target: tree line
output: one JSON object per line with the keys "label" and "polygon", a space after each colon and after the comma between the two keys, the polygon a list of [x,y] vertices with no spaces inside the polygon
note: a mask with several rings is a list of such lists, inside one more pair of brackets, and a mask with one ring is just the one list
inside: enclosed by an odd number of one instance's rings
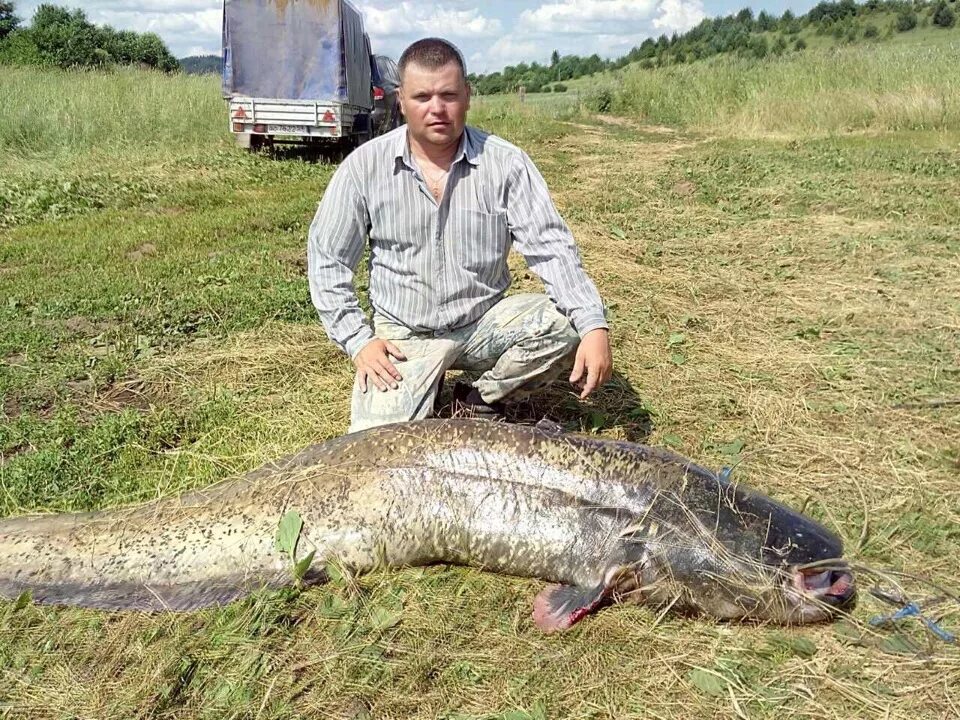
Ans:
{"label": "tree line", "polygon": [[164,71],[179,70],[179,63],[158,35],[124,30],[119,31],[107,26],[98,26],[88,21],[83,10],[71,10],[50,4],[39,5],[28,26],[16,15],[13,2],[0,0],[0,63],[67,67],[105,67],[115,65],[141,65]]}
{"label": "tree line", "polygon": [[[869,0],[859,5],[854,0],[822,1],[805,14],[796,17],[789,9],[780,16],[763,11],[755,15],[749,7],[729,16],[705,19],[686,33],[647,39],[618,59],[605,59],[596,54],[584,57],[553,52],[549,64],[521,63],[490,74],[471,74],[469,78],[475,90],[482,94],[512,92],[523,86],[529,92],[566,89],[562,82],[635,63],[646,68],[689,62],[728,52],[758,57],[805,49],[807,43],[800,35],[801,31],[833,35],[838,41],[849,42],[913,30],[923,23],[947,29],[956,25],[958,0]],[[88,21],[84,12],[47,4],[39,5],[29,25],[23,25],[10,0],[0,0],[0,63],[52,65],[63,67],[101,67],[119,64],[141,65],[168,71],[181,68],[159,36],[96,25]],[[895,20],[882,30],[875,22],[882,14],[892,14]]]}
{"label": "tree line", "polygon": [[[957,0],[868,0],[862,4],[849,0],[821,2],[804,15],[797,16],[789,10],[778,16],[765,11],[755,14],[749,7],[729,16],[705,19],[686,33],[647,39],[618,59],[604,59],[595,54],[588,57],[552,53],[549,65],[534,62],[508,66],[501,71],[488,74],[471,74],[469,78],[474,89],[482,94],[513,92],[522,86],[529,92],[558,90],[557,84],[569,80],[623,67],[632,63],[649,68],[689,62],[727,53],[758,57],[804,50],[808,43],[799,35],[806,30],[808,34],[831,35],[841,42],[849,42],[909,31],[924,22],[943,29],[956,25]],[[880,28],[876,23],[880,17],[891,13],[894,19],[886,28]]]}

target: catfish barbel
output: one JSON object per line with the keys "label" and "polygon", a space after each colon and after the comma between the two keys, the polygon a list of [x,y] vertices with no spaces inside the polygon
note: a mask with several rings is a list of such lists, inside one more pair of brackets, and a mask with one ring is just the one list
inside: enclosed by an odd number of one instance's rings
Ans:
{"label": "catfish barbel", "polygon": [[533,426],[455,419],[418,421],[379,427],[323,442],[237,478],[188,494],[127,509],[0,520],[0,595],[12,599],[29,590],[35,602],[117,610],[182,611],[226,603],[257,590],[292,583],[292,559],[276,546],[278,523],[291,510],[303,519],[296,557],[316,552],[304,582],[323,582],[327,562],[339,563],[354,573],[381,567],[452,563],[551,582],[534,600],[533,621],[546,632],[565,629],[605,602],[628,600],[721,618],[800,623],[827,619],[854,601],[855,585],[837,536],[813,520],[673,453],[637,444],[569,435],[550,422]]}

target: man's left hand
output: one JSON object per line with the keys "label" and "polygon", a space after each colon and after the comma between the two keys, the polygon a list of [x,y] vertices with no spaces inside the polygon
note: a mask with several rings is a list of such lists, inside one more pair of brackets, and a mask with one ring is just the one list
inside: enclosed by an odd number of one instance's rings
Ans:
{"label": "man's left hand", "polygon": [[608,329],[598,328],[587,333],[581,340],[576,353],[574,367],[569,379],[571,383],[582,389],[580,396],[581,401],[587,397],[596,389],[605,383],[611,377],[613,365]]}

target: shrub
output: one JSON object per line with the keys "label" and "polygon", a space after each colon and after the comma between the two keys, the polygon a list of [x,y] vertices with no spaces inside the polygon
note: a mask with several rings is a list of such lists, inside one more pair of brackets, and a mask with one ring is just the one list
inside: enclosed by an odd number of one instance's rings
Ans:
{"label": "shrub", "polygon": [[863,37],[867,39],[871,39],[879,37],[879,29],[875,25],[871,24],[867,24],[864,28]]}
{"label": "shrub", "polygon": [[612,91],[608,88],[603,88],[587,96],[586,105],[596,112],[604,113],[610,111],[614,102],[614,96]]}
{"label": "shrub", "polygon": [[952,28],[956,23],[956,16],[954,12],[946,3],[942,1],[936,7],[932,19],[934,25],[944,28]]}
{"label": "shrub", "polygon": [[33,41],[28,31],[18,30],[10,34],[0,42],[0,64],[17,65],[23,66],[28,65],[42,65],[43,61],[36,45]]}
{"label": "shrub", "polygon": [[18,28],[20,20],[14,13],[14,8],[13,3],[5,0],[0,0],[0,40],[2,40]]}
{"label": "shrub", "polygon": [[553,91],[560,93],[565,92],[569,89],[565,84],[561,83],[556,83],[553,87]]}
{"label": "shrub", "polygon": [[753,57],[760,59],[766,57],[769,51],[769,46],[766,38],[762,36],[756,36],[749,42],[748,51]]}
{"label": "shrub", "polygon": [[[37,9],[28,28],[9,32],[0,49],[0,55],[6,63],[56,65],[64,68],[108,66],[118,62],[125,64],[143,64],[165,71],[173,71],[180,67],[159,36],[152,33],[139,34],[129,31],[118,32],[107,26],[101,27],[89,22],[83,10],[69,10],[49,4],[41,4]],[[8,26],[11,13],[6,9],[13,4],[0,1],[0,30]]]}
{"label": "shrub", "polygon": [[896,29],[900,32],[906,32],[914,29],[918,23],[918,18],[916,13],[911,9],[905,9],[899,13],[896,20]]}
{"label": "shrub", "polygon": [[802,38],[797,38],[794,44],[794,50],[799,51],[806,49],[807,45],[806,41]]}

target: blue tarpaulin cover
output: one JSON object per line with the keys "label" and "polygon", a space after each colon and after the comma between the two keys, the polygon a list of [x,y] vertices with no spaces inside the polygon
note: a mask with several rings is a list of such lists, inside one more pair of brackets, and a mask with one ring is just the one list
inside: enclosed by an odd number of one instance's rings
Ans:
{"label": "blue tarpaulin cover", "polygon": [[370,50],[359,11],[346,0],[225,0],[223,20],[223,91],[225,95],[261,98],[315,100],[346,103],[371,108]]}

